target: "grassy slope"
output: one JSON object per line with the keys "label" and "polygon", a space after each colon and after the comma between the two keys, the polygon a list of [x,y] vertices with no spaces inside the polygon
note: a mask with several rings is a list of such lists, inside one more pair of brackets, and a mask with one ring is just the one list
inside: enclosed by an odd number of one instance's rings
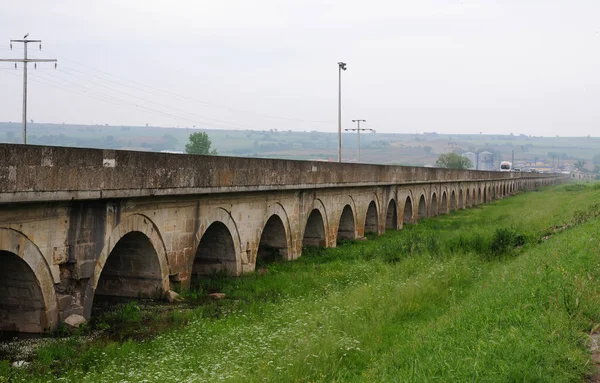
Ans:
{"label": "grassy slope", "polygon": [[[572,191],[563,186],[541,192],[524,194],[477,208],[422,222],[399,232],[390,232],[374,240],[308,252],[296,262],[272,265],[265,276],[252,275],[240,278],[211,281],[233,298],[198,309],[186,328],[165,332],[151,341],[96,346],[66,355],[65,346],[48,346],[40,351],[41,360],[34,364],[36,378],[23,369],[14,381],[53,381],[57,372],[68,381],[145,381],[168,382],[193,381],[418,381],[582,381],[591,370],[585,335],[600,321],[600,270],[598,238],[600,223],[597,217],[537,243],[547,227],[569,221],[575,211],[600,202],[600,191],[590,187]],[[497,228],[510,228],[528,238],[527,245],[496,258],[488,253]],[[50,359],[62,358],[53,369]]]}

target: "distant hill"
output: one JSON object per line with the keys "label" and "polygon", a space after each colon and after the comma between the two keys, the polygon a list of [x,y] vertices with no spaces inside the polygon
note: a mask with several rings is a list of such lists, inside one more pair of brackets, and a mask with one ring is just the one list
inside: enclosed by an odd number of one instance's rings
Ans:
{"label": "distant hill", "polygon": [[[122,126],[31,123],[28,127],[28,144],[153,151],[183,151],[190,134],[197,131],[205,131],[212,141],[212,148],[217,149],[220,155],[313,160],[337,160],[337,133],[313,132],[299,132],[284,130],[251,131],[247,130],[208,130],[185,128],[166,128],[147,126]],[[440,154],[450,151],[465,152],[489,151],[494,154],[495,162],[512,159],[513,149],[515,162],[544,163],[555,167],[573,164],[577,160],[584,160],[589,170],[600,164],[600,137],[540,137],[504,135],[452,135],[432,133],[411,134],[367,133],[361,135],[361,162],[386,164],[425,165],[433,166]],[[21,143],[21,123],[0,122],[0,142]],[[356,133],[344,133],[343,138],[343,161],[356,161]]]}

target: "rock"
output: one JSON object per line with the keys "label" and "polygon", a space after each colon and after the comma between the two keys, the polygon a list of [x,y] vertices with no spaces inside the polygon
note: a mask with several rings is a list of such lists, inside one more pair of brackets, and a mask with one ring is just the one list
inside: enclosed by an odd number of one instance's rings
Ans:
{"label": "rock", "polygon": [[87,320],[82,316],[77,314],[73,314],[69,316],[64,320],[64,322],[65,326],[70,330],[76,329],[80,327],[83,324],[87,322]]}
{"label": "rock", "polygon": [[211,293],[210,295],[209,293],[209,297],[213,298],[211,299],[220,300],[226,298],[226,294],[224,293]]}
{"label": "rock", "polygon": [[18,368],[26,367],[30,365],[30,362],[24,361],[20,360],[22,361],[16,361],[12,363],[11,362],[11,367]]}
{"label": "rock", "polygon": [[179,302],[184,301],[184,298],[177,293],[171,290],[169,290],[166,294],[166,299],[171,303],[175,302]]}

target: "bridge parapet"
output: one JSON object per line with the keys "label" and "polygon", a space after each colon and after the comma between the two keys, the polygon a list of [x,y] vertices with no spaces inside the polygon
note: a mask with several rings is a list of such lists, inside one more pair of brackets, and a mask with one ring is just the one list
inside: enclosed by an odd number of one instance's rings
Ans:
{"label": "bridge parapet", "polygon": [[563,175],[544,175],[532,173],[513,173],[416,167],[305,161],[214,156],[184,155],[160,153],[5,144],[0,144],[0,203],[125,198],[164,195],[190,195],[237,192],[331,188],[365,186],[379,186],[399,184],[422,184],[438,182],[454,182],[559,177]]}

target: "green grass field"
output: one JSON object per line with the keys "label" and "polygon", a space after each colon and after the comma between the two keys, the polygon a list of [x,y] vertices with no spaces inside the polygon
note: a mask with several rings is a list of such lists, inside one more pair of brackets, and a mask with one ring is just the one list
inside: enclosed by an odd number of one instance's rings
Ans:
{"label": "green grass field", "polygon": [[[205,281],[201,289],[187,294],[189,301],[198,303],[193,310],[171,312],[168,317],[176,324],[147,339],[114,341],[101,336],[85,343],[76,337],[56,339],[41,347],[29,368],[9,369],[7,361],[0,363],[0,382],[28,382],[45,381],[88,382],[531,382],[585,382],[595,369],[589,350],[589,335],[596,332],[600,319],[600,184],[568,184],[528,193],[432,219],[369,240],[345,243],[334,249],[307,249],[298,261],[271,264],[264,275],[253,274],[237,278],[216,277]],[[140,322],[135,304],[121,311],[121,322]],[[207,302],[204,291],[216,289],[228,294],[226,300]]]}

